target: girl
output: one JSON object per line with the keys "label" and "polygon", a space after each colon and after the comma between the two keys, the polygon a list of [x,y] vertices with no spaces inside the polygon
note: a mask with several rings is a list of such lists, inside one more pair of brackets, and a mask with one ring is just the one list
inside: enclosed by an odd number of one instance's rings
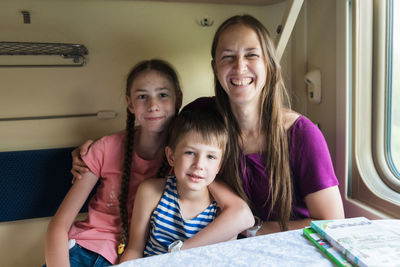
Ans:
{"label": "girl", "polygon": [[[169,163],[173,168],[174,176],[170,176],[166,179],[149,179],[143,182],[139,187],[135,201],[130,232],[129,245],[120,261],[124,261],[141,257],[165,253],[173,247],[177,250],[186,239],[190,238],[214,219],[217,209],[217,205],[208,191],[207,186],[212,183],[219,171],[223,166],[223,159],[228,137],[226,129],[223,125],[222,121],[206,112],[183,112],[175,120],[171,128],[169,141],[165,151]],[[247,221],[254,223],[252,215]]]}
{"label": "girl", "polygon": [[221,176],[249,203],[255,215],[261,218],[260,223],[250,235],[271,233],[283,230],[302,228],[308,225],[311,219],[332,219],[345,217],[337,181],[324,137],[317,127],[305,117],[285,107],[284,102],[289,103],[288,95],[283,82],[280,65],[276,57],[273,43],[266,28],[254,17],[248,15],[229,17],[217,30],[212,45],[212,66],[215,78],[215,98],[201,98],[184,109],[207,108],[218,108],[228,128],[230,138],[228,159],[230,163],[224,170]]}
{"label": "girl", "polygon": [[[127,111],[128,112],[126,130],[103,138],[95,142],[87,154],[83,159],[91,171],[83,174],[84,179],[76,180],[49,224],[47,232],[45,253],[47,266],[107,266],[118,263],[117,247],[119,243],[125,244],[128,233],[128,226],[134,199],[138,185],[145,179],[152,177],[162,177],[169,169],[166,162],[162,168],[167,127],[181,105],[182,95],[177,76],[173,68],[166,62],[159,60],[142,61],[134,67],[128,76],[126,89]],[[236,203],[231,206],[225,206],[225,216],[228,217],[248,212],[236,196],[222,186],[216,185],[223,191]],[[88,218],[84,221],[73,224],[74,220],[92,189],[99,180],[100,182],[95,194],[90,201],[88,211]],[[201,236],[185,245],[189,247],[210,242]],[[224,234],[230,237],[226,231],[214,239],[226,240]],[[139,126],[135,127],[135,120]]]}

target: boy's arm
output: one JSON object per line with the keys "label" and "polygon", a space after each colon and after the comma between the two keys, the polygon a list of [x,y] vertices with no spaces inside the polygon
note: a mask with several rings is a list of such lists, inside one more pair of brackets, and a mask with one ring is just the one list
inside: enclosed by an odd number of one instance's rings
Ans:
{"label": "boy's arm", "polygon": [[84,179],[76,181],[67,194],[64,199],[53,218],[51,220],[47,229],[45,247],[45,253],[46,263],[48,267],[57,266],[69,266],[68,232],[81,208],[98,180],[98,177],[91,172],[84,173]]}
{"label": "boy's arm", "polygon": [[209,191],[216,201],[221,209],[221,213],[209,224],[205,228],[189,239],[185,241],[181,249],[186,249],[230,240],[235,237],[241,232],[253,226],[255,221],[252,213],[246,202],[237,195],[229,186],[222,182],[214,180],[215,181],[208,186]]}
{"label": "boy's arm", "polygon": [[143,251],[148,240],[148,236],[150,228],[150,219],[153,212],[161,198],[162,194],[164,191],[166,179],[148,179],[141,183],[137,191],[134,204],[130,228],[129,241],[124,253],[120,260],[120,263],[130,260],[143,257]]}

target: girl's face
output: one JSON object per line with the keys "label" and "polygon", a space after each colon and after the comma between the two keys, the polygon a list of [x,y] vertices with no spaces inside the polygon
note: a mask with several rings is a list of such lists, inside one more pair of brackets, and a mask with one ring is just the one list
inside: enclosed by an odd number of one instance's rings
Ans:
{"label": "girl's face", "polygon": [[221,85],[229,97],[231,103],[240,104],[257,104],[260,93],[265,85],[266,81],[266,66],[263,53],[259,39],[255,31],[248,26],[240,25],[232,25],[225,30],[220,36],[216,49],[214,63],[214,70]]}
{"label": "girl's face", "polygon": [[206,188],[215,178],[219,171],[223,154],[222,149],[216,144],[205,144],[200,135],[194,131],[190,131],[179,141],[174,150],[169,147],[166,147],[166,155],[170,165],[174,168],[174,172],[179,183],[179,187],[186,190],[197,191]]}
{"label": "girl's face", "polygon": [[132,83],[130,91],[130,96],[127,96],[128,107],[131,112],[135,114],[136,120],[142,127],[142,128],[152,132],[161,132],[165,130],[175,113],[177,105],[177,99],[179,103],[180,96],[177,97],[175,92],[173,83],[161,73],[152,70],[138,74]]}

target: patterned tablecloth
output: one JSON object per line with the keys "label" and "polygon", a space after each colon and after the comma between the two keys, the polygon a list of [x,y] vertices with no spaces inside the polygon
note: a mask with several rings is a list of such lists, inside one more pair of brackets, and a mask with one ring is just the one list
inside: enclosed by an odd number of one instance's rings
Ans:
{"label": "patterned tablecloth", "polygon": [[302,230],[294,230],[285,232],[231,241],[186,250],[178,252],[143,258],[126,262],[117,266],[121,267],[142,266],[170,266],[177,267],[182,266],[186,267],[195,266],[274,266],[300,266],[304,267],[309,266],[330,266],[334,266],[317,248],[302,235]]}

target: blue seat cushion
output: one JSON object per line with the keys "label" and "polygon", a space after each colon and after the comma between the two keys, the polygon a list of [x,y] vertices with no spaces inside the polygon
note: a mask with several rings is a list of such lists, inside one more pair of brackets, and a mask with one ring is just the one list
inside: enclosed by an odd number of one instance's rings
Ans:
{"label": "blue seat cushion", "polygon": [[[75,148],[59,148],[55,149],[49,149],[22,151],[0,152],[0,222],[10,221],[50,216],[54,215],[58,207],[71,186],[72,176],[70,172],[72,159],[71,158],[71,151]],[[87,211],[87,201],[81,211],[82,212]]]}

